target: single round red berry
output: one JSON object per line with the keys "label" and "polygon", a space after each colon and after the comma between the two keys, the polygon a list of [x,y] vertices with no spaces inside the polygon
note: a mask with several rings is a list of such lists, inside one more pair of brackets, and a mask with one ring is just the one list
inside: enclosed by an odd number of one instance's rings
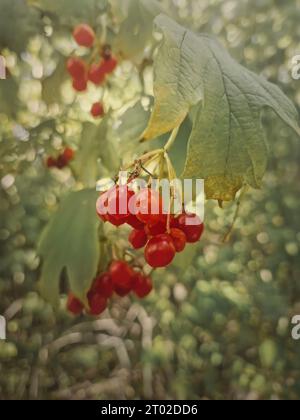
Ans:
{"label": "single round red berry", "polygon": [[68,311],[75,315],[80,315],[82,312],[84,308],[84,306],[80,300],[74,296],[74,294],[70,292],[68,296],[67,305],[67,307]]}
{"label": "single round red berry", "polygon": [[113,261],[110,266],[109,271],[109,272],[111,276],[114,287],[127,288],[131,288],[132,286],[132,281],[134,273],[131,267],[124,261]]}
{"label": "single round red berry", "polygon": [[68,161],[66,157],[65,158],[64,154],[60,154],[62,155],[59,155],[56,162],[56,166],[58,169],[62,169],[66,167],[68,165]]}
{"label": "single round red berry", "polygon": [[54,158],[50,156],[50,157],[47,158],[46,164],[48,168],[52,168],[57,166],[57,160]]}
{"label": "single round red berry", "polygon": [[197,215],[193,214],[183,214],[179,216],[178,221],[178,227],[185,233],[186,237],[188,243],[195,243],[199,241],[204,231],[204,225],[200,218]]}
{"label": "single round red berry", "polygon": [[134,203],[134,210],[138,219],[142,222],[146,224],[155,224],[162,220],[164,217],[162,210],[162,200],[158,192],[152,189],[146,188],[141,190],[138,194],[135,195],[133,205]]}
{"label": "single round red berry", "polygon": [[95,85],[99,85],[103,83],[106,75],[101,66],[101,65],[95,63],[93,64],[92,64],[88,72],[88,80],[95,84]]}
{"label": "single round red berry", "polygon": [[72,84],[73,88],[75,91],[82,92],[86,90],[87,88],[87,80],[83,78],[84,79],[74,79]]}
{"label": "single round red berry", "polygon": [[143,248],[146,244],[148,240],[147,234],[146,234],[144,230],[134,230],[130,233],[129,237],[129,241],[133,248],[135,249],[139,249]]}
{"label": "single round red berry", "polygon": [[132,287],[127,287],[115,286],[115,292],[118,296],[123,297],[127,296],[131,291],[132,289]]}
{"label": "single round red berry", "polygon": [[93,293],[98,294],[106,298],[110,298],[112,295],[114,290],[113,285],[112,279],[109,273],[104,273],[98,277],[95,281],[92,287],[90,292]]}
{"label": "single round red berry", "polygon": [[150,237],[155,236],[166,233],[167,227],[166,223],[164,222],[159,222],[155,224],[150,224],[146,225],[145,230],[146,234]]}
{"label": "single round red berry", "polygon": [[86,63],[81,59],[76,57],[72,57],[68,59],[67,64],[67,69],[72,78],[76,80],[81,79],[85,79],[86,77],[87,68]]}
{"label": "single round red berry", "polygon": [[110,57],[102,62],[101,66],[104,73],[109,74],[113,73],[116,68],[118,64],[118,60],[116,58],[112,57]]}
{"label": "single round red berry", "polygon": [[66,148],[65,149],[63,153],[64,158],[68,161],[74,160],[73,159],[74,157],[74,153],[75,154],[73,149],[68,147]]}
{"label": "single round red berry", "polygon": [[95,39],[95,33],[94,31],[89,25],[85,24],[81,24],[77,26],[76,26],[73,32],[73,36],[75,40],[79,46],[92,47],[94,43]]}
{"label": "single round red berry", "polygon": [[156,268],[165,267],[169,265],[173,260],[175,256],[176,252],[172,239],[169,234],[163,234],[154,237],[150,239],[145,249],[145,258],[147,262],[151,267]]}
{"label": "single round red berry", "polygon": [[171,237],[176,250],[178,253],[182,252],[185,248],[187,241],[185,233],[181,230],[180,229],[172,228],[170,232],[170,235]]}
{"label": "single round red berry", "polygon": [[90,295],[89,300],[89,314],[95,316],[97,316],[104,312],[107,307],[107,299],[100,294],[96,294],[98,293]]}
{"label": "single round red berry", "polygon": [[139,221],[135,215],[130,214],[126,220],[126,223],[130,226],[137,230],[144,230],[145,224],[140,221]]}
{"label": "single round red berry", "polygon": [[105,113],[104,108],[102,103],[98,102],[97,102],[93,104],[91,110],[91,114],[94,118],[98,118],[103,117]]}
{"label": "single round red berry", "polygon": [[134,278],[134,285],[133,289],[136,295],[140,298],[144,298],[150,294],[153,288],[153,286],[151,278],[145,276],[140,273],[136,273],[135,277]]}

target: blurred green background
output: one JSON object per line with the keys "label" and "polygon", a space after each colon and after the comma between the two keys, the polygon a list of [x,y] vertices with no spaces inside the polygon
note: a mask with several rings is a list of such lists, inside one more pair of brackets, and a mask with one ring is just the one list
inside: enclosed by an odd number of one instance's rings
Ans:
{"label": "blurred green background", "polygon": [[[39,296],[37,285],[41,263],[36,251],[39,236],[62,196],[76,185],[90,182],[90,175],[82,170],[78,176],[70,169],[50,173],[44,166],[45,156],[59,150],[65,143],[85,152],[88,160],[97,161],[96,176],[107,176],[118,167],[119,161],[113,160],[114,153],[94,157],[93,148],[84,148],[80,141],[83,124],[87,124],[90,104],[98,95],[96,89],[77,99],[71,90],[64,66],[65,59],[75,49],[70,36],[74,23],[82,21],[97,24],[95,9],[101,20],[106,11],[115,28],[124,30],[123,9],[130,6],[130,1],[46,1],[0,0],[0,52],[7,60],[8,79],[0,82],[0,312],[7,318],[7,341],[0,341],[0,399],[275,399],[300,399],[300,343],[291,339],[291,317],[300,313],[300,224],[299,220],[300,206],[299,139],[271,115],[263,115],[270,146],[270,162],[262,191],[250,191],[244,200],[230,243],[223,245],[220,240],[230,225],[235,209],[234,203],[221,210],[214,201],[206,204],[206,232],[203,241],[193,253],[185,254],[169,270],[155,273],[155,292],[141,304],[130,299],[115,300],[109,310],[98,321],[87,317],[72,319],[65,310],[65,296],[61,297],[61,306],[57,311]],[[167,0],[160,2],[177,21],[194,30],[216,35],[239,62],[279,85],[300,109],[300,82],[291,78],[292,57],[300,53],[300,1],[262,0]],[[140,123],[136,113],[116,128],[116,122],[121,122],[128,103],[147,99],[151,90],[151,65],[130,49],[104,96],[111,110],[111,122],[105,154],[121,142],[121,150],[136,149],[133,140],[136,126]],[[109,33],[114,42],[114,48],[128,49],[124,39]],[[129,15],[127,19],[141,17]]]}

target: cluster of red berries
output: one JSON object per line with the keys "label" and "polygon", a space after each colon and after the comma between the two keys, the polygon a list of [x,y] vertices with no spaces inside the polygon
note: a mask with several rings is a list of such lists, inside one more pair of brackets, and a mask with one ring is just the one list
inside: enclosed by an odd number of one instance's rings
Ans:
{"label": "cluster of red berries", "polygon": [[[149,295],[153,288],[151,278],[146,276],[141,272],[135,271],[126,261],[113,261],[110,266],[108,272],[106,272],[97,277],[87,295],[89,307],[88,312],[89,315],[98,316],[107,308],[108,300],[112,297],[114,293],[121,297],[127,296],[130,292],[134,292],[137,297],[143,298]],[[85,309],[84,304],[79,299],[75,297],[73,293],[69,293],[67,305],[68,311],[75,315],[81,315]]]}
{"label": "cluster of red berries", "polygon": [[74,155],[74,150],[68,147],[64,149],[63,153],[59,154],[60,155],[56,158],[55,158],[51,156],[47,158],[46,164],[48,168],[54,168],[62,169],[67,166],[72,159],[73,161]]}
{"label": "cluster of red berries", "polygon": [[108,222],[117,227],[126,224],[130,225],[133,229],[129,236],[129,241],[134,249],[141,249],[145,247],[144,253],[146,262],[153,268],[159,268],[168,266],[173,260],[176,254],[183,251],[187,243],[195,243],[199,241],[204,231],[204,225],[198,216],[194,214],[189,214],[185,212],[179,215],[166,214],[163,210],[163,201],[158,191],[148,188],[142,189],[139,193],[135,194],[128,186],[115,186],[108,191],[100,195],[96,206],[98,215],[104,222]]}
{"label": "cluster of red berries", "polygon": [[[78,92],[83,92],[87,90],[88,82],[92,82],[96,86],[102,85],[105,81],[107,76],[114,72],[118,64],[117,59],[112,54],[110,46],[106,45],[101,48],[100,53],[99,61],[89,64],[79,57],[72,57],[67,60],[67,69],[73,80],[73,88]],[[74,29],[73,36],[78,45],[90,48],[94,46],[96,35],[92,28],[86,24],[80,24]],[[101,102],[97,102],[92,105],[91,112],[92,116],[96,118],[103,117],[105,113],[103,105]]]}

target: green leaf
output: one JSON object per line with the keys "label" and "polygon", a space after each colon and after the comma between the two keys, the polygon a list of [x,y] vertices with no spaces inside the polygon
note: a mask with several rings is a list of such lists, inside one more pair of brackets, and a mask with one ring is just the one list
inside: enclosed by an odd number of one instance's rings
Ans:
{"label": "green leaf", "polygon": [[122,23],[118,34],[114,41],[114,50],[118,49],[118,51],[126,58],[134,58],[142,54],[152,37],[153,29],[153,21],[156,16],[160,14],[163,10],[162,6],[155,0],[130,0],[126,3],[128,8],[126,20],[125,18]]}
{"label": "green leaf", "polygon": [[43,80],[42,85],[42,98],[45,103],[49,105],[60,102],[61,98],[61,86],[63,82],[67,79],[66,65],[64,57],[60,57],[56,68],[52,74],[48,77]]}
{"label": "green leaf", "polygon": [[88,122],[83,124],[79,151],[76,153],[76,157],[73,164],[74,168],[79,180],[86,186],[91,187],[95,187],[97,179],[101,176],[112,174],[118,170],[120,165],[120,162],[114,141],[108,134],[108,121],[106,117],[99,125]]}
{"label": "green leaf", "polygon": [[117,131],[118,136],[122,139],[122,143],[125,143],[126,147],[128,142],[133,142],[138,140],[145,129],[147,125],[149,119],[150,113],[145,110],[142,105],[140,101],[130,108],[123,114],[121,119],[121,123]]}
{"label": "green leaf", "polygon": [[267,166],[268,150],[261,122],[261,112],[263,108],[271,108],[289,126],[299,134],[298,115],[294,106],[278,87],[238,64],[216,40],[206,35],[197,35],[181,26],[166,16],[160,15],[154,20],[164,37],[155,61],[155,105],[147,128],[142,137],[146,140],[154,138],[179,126],[191,110],[193,111],[193,127],[189,141],[187,159],[183,176],[187,178],[195,177],[204,179],[207,198],[229,201],[234,199],[236,193],[245,183],[255,188],[259,188]]}
{"label": "green leaf", "polygon": [[71,192],[62,202],[57,211],[43,233],[41,237],[38,249],[38,253],[42,258],[43,261],[40,281],[41,291],[44,297],[54,304],[58,303],[60,277],[63,271],[66,270],[71,290],[77,296],[85,302],[86,294],[89,289],[96,274],[100,255],[100,250],[98,238],[98,228],[99,224],[95,211],[95,204],[97,197],[97,192],[94,190],[82,190],[78,192]]}
{"label": "green leaf", "polygon": [[18,91],[18,86],[14,78],[10,77],[4,80],[0,80],[0,113],[4,113],[10,117],[14,117],[19,106]]}

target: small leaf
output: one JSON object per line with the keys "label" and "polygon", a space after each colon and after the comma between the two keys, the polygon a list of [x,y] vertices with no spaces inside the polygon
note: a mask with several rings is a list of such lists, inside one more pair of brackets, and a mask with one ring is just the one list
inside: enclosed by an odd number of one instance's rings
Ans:
{"label": "small leaf", "polygon": [[142,137],[146,140],[154,138],[179,126],[191,110],[193,111],[193,127],[189,141],[187,159],[183,176],[187,178],[194,177],[204,179],[207,198],[228,201],[234,199],[236,193],[245,183],[255,188],[259,188],[267,166],[268,150],[261,122],[261,112],[263,108],[271,108],[289,126],[299,134],[298,115],[294,106],[278,87],[244,68],[231,58],[224,48],[214,39],[206,35],[197,35],[179,25],[166,16],[161,15],[156,18],[155,23],[163,34],[163,40],[155,61],[155,105],[147,128]]}
{"label": "small leaf", "polygon": [[105,175],[111,174],[117,171],[120,165],[120,162],[114,141],[108,134],[108,122],[106,118],[101,121],[100,125],[96,125],[90,122],[84,123],[81,136],[80,147],[76,155],[73,165],[78,178],[86,187],[94,187],[98,178]]}
{"label": "small leaf", "polygon": [[59,208],[46,228],[41,237],[38,249],[39,254],[43,260],[40,282],[41,290],[43,296],[54,304],[58,302],[60,277],[65,268],[71,289],[75,295],[84,301],[86,298],[86,294],[89,289],[96,274],[100,255],[100,249],[98,239],[98,228],[99,224],[95,212],[95,204],[97,197],[96,191],[92,190],[84,190],[77,192],[71,192],[62,202]]}

